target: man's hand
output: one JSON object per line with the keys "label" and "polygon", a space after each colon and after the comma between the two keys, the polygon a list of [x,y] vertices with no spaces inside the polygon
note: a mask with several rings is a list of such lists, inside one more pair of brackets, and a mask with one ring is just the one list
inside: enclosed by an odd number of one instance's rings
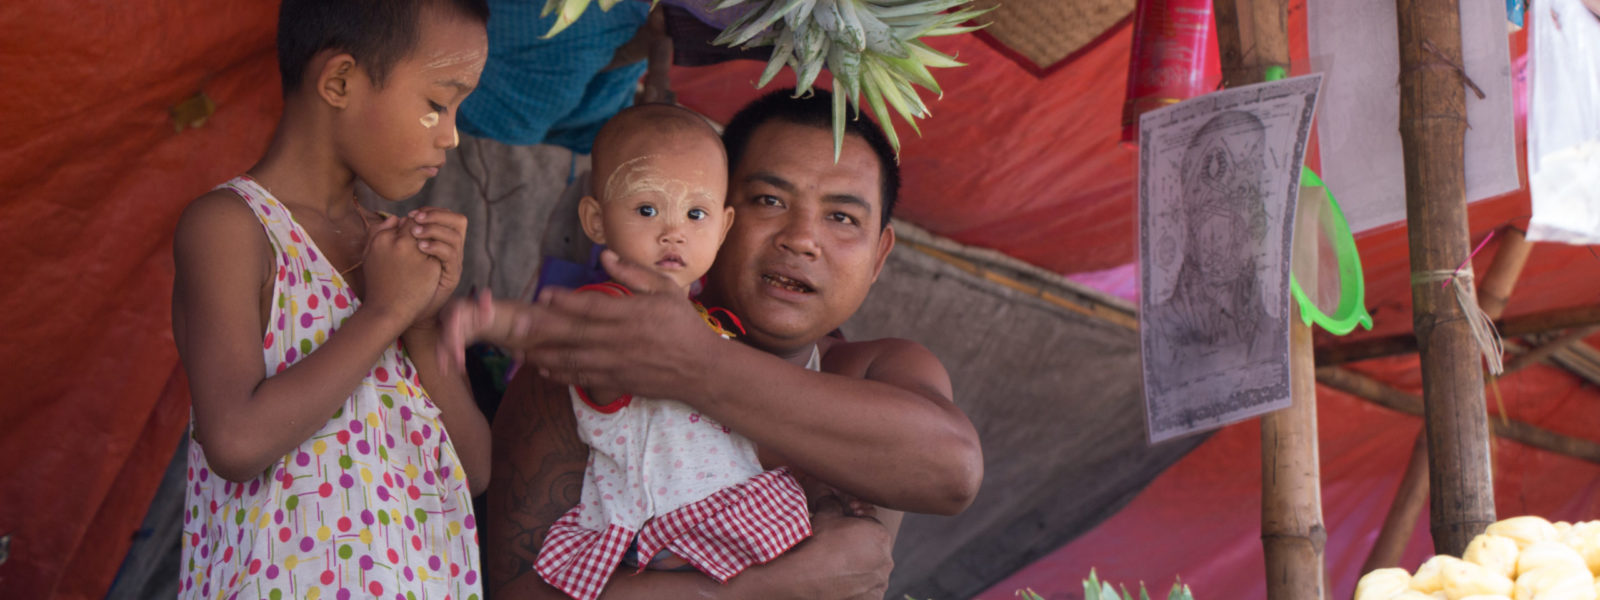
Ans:
{"label": "man's hand", "polygon": [[887,524],[876,519],[848,516],[840,503],[825,498],[819,504],[819,509],[812,517],[813,535],[773,562],[747,571],[739,577],[750,577],[752,581],[740,582],[738,576],[731,582],[736,584],[751,583],[774,586],[769,593],[761,593],[759,597],[776,597],[779,592],[794,598],[882,599],[886,591],[893,566],[892,551],[899,515],[893,512],[893,523]]}
{"label": "man's hand", "polygon": [[645,268],[625,262],[608,249],[602,256],[603,264],[614,280],[633,291],[632,297],[613,297],[603,294],[549,290],[542,295],[522,348],[528,361],[538,366],[542,374],[558,382],[586,387],[606,387],[648,397],[695,398],[701,395],[701,387],[707,375],[707,349],[723,340],[713,333],[671,280]]}

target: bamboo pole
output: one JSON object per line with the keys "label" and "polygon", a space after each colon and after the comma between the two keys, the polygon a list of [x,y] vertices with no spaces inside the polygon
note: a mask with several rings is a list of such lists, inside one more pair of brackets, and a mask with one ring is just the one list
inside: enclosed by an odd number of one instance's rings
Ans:
{"label": "bamboo pole", "polygon": [[[1316,421],[1314,354],[1311,329],[1296,318],[1290,318],[1290,360],[1292,391],[1292,406],[1262,417],[1262,540],[1265,557],[1269,600],[1319,600],[1325,597],[1326,583],[1323,558],[1326,534],[1322,519]],[[1214,6],[1225,85],[1246,85],[1262,81],[1270,67],[1289,68],[1286,0],[1220,0]]]}
{"label": "bamboo pole", "polygon": [[1213,6],[1218,35],[1218,45],[1224,86],[1234,87],[1261,82],[1268,67],[1282,67],[1286,72],[1290,65],[1287,26],[1287,0],[1218,0]]}
{"label": "bamboo pole", "polygon": [[[1428,495],[1428,480],[1426,434],[1418,432],[1408,464],[1379,534],[1361,571],[1366,573],[1376,569],[1398,566],[1405,548],[1409,543]],[[1491,318],[1499,318],[1525,265],[1531,245],[1520,230],[1508,227],[1478,294],[1479,307]],[[1558,348],[1542,348],[1506,364],[1505,376],[1541,359],[1530,355],[1542,352],[1547,356]]]}
{"label": "bamboo pole", "polygon": [[1291,379],[1293,403],[1291,407],[1262,416],[1261,424],[1262,446],[1262,535],[1269,600],[1290,599],[1322,599],[1326,593],[1324,558],[1326,531],[1322,521],[1315,399],[1316,383],[1311,345],[1312,329],[1291,317]]}
{"label": "bamboo pole", "polygon": [[1421,358],[1430,478],[1430,519],[1436,552],[1460,556],[1472,538],[1484,531],[1495,519],[1480,353],[1454,291],[1428,275],[1455,270],[1468,259],[1469,238],[1464,180],[1465,76],[1461,66],[1461,41],[1458,0],[1397,0],[1400,58],[1400,128],[1405,161],[1407,215],[1411,272],[1424,280],[1413,284],[1413,325]]}

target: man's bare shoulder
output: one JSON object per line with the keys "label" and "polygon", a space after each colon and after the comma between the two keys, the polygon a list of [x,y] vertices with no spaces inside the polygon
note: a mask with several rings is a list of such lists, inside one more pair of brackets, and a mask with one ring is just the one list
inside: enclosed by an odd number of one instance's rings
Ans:
{"label": "man's bare shoulder", "polygon": [[948,371],[934,353],[918,342],[899,338],[883,338],[871,340],[849,341],[831,338],[824,340],[822,370],[831,373],[884,382],[932,393],[949,400],[953,395]]}

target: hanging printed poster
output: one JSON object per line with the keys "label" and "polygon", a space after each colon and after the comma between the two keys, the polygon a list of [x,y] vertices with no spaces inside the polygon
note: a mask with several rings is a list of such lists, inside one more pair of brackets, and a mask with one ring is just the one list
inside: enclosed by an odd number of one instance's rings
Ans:
{"label": "hanging printed poster", "polygon": [[1310,75],[1216,92],[1144,114],[1140,120],[1139,197],[1141,285],[1140,324],[1148,436],[1152,443],[1234,422],[1290,405],[1288,341],[1290,250],[1300,170],[1322,80],[1321,75]]}

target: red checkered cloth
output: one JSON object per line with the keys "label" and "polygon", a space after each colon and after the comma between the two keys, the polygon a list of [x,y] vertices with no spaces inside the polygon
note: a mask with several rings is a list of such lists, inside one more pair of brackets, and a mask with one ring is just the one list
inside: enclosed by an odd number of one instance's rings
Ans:
{"label": "red checkered cloth", "polygon": [[[749,567],[771,561],[812,534],[807,505],[802,489],[786,467],[764,472],[739,485],[725,488],[702,500],[687,505],[647,522],[638,534],[641,572],[651,557],[665,549],[722,583]],[[581,528],[577,521],[583,505],[575,507],[551,527],[535,567],[547,582],[578,600],[595,600],[626,552],[634,533],[630,529],[612,524],[604,532]]]}
{"label": "red checkered cloth", "polygon": [[603,531],[587,529],[579,526],[579,514],[585,505],[579,504],[551,526],[536,562],[535,569],[547,583],[579,600],[593,600],[599,596],[614,569],[619,563],[634,535],[633,530],[613,524]]}

